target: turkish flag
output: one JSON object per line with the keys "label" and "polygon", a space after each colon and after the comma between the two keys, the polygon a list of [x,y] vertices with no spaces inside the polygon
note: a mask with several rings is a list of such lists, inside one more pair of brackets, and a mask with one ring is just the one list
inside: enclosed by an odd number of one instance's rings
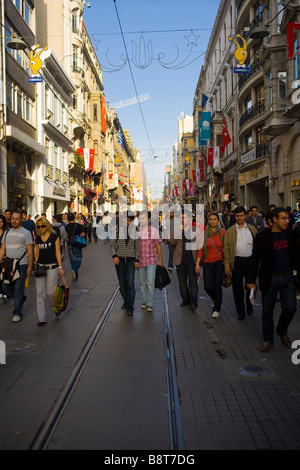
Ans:
{"label": "turkish flag", "polygon": [[89,152],[89,170],[94,170],[94,161],[95,151],[94,149],[90,149]]}
{"label": "turkish flag", "polygon": [[214,148],[212,147],[213,148],[208,148],[207,166],[208,168],[209,166],[213,167],[213,162]]}
{"label": "turkish flag", "polygon": [[186,188],[186,180],[184,179],[182,183],[182,186],[185,191]]}
{"label": "turkish flag", "polygon": [[194,182],[198,181],[196,179],[196,170],[192,170],[192,176],[193,182]]}
{"label": "turkish flag", "polygon": [[226,123],[225,117],[223,117],[223,121],[222,138],[222,144],[223,146],[227,146],[231,141],[230,135],[229,135]]}
{"label": "turkish flag", "polygon": [[287,30],[288,50],[288,57],[289,59],[293,59],[294,53],[294,40],[293,31],[294,29],[299,30],[300,30],[300,23],[296,22],[291,22],[287,24]]}
{"label": "turkish flag", "polygon": [[204,160],[204,156],[205,155],[201,154],[200,159],[200,179],[201,181],[205,181],[204,168],[204,163],[203,165]]}

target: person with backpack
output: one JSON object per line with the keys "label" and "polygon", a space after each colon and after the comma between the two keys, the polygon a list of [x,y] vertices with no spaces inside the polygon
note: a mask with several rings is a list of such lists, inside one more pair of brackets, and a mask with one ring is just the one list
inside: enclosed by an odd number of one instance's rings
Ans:
{"label": "person with backpack", "polygon": [[[64,275],[64,271],[62,267],[61,250],[61,246],[59,237],[48,220],[44,218],[40,218],[37,222],[36,226],[39,233],[36,239],[35,246],[35,252],[36,268],[35,273],[37,302],[37,310],[39,321],[36,326],[42,326],[47,324],[47,314],[46,303],[47,295],[51,300],[52,306],[53,306],[57,283],[59,279],[59,277]],[[42,270],[40,269],[40,275],[38,275],[38,271],[41,266]]]}
{"label": "person with backpack", "polygon": [[52,226],[59,238],[60,242],[62,259],[64,259],[65,249],[65,244],[67,237],[67,233],[65,227],[65,226],[62,222],[62,216],[59,214],[53,216],[53,219]]}
{"label": "person with backpack", "polygon": [[68,218],[69,223],[66,227],[68,248],[69,257],[71,265],[71,269],[72,280],[74,281],[78,279],[78,272],[80,268],[82,260],[82,248],[77,246],[72,245],[72,237],[77,235],[86,238],[86,227],[79,223],[75,222],[75,217],[73,213],[69,213]]}
{"label": "person with backpack", "polygon": [[14,306],[12,316],[12,322],[20,322],[22,318],[22,308],[26,298],[24,294],[26,277],[30,276],[33,266],[33,240],[31,232],[22,226],[22,216],[20,212],[14,211],[11,216],[11,223],[12,227],[7,233],[1,244],[0,253],[0,264],[3,260],[3,281],[2,285],[3,293],[14,300]]}

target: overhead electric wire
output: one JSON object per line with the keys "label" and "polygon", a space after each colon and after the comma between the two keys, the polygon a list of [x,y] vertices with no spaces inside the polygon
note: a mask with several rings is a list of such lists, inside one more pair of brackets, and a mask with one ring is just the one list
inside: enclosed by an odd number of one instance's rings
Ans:
{"label": "overhead electric wire", "polygon": [[136,85],[132,70],[132,69],[129,57],[122,27],[117,7],[116,2],[116,0],[113,0],[114,2],[117,17],[121,33],[124,46],[127,59],[131,76],[133,84],[137,98],[140,111],[144,126],[148,140],[152,154],[154,157],[154,152],[152,146],[149,135],[144,116],[139,98],[139,96]]}

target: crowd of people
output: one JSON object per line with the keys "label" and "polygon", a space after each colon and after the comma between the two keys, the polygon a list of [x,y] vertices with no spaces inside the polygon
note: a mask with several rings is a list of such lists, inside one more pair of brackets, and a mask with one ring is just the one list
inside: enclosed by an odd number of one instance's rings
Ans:
{"label": "crowd of people", "polygon": [[238,319],[243,320],[246,315],[252,315],[256,296],[257,282],[262,293],[262,307],[263,353],[272,350],[274,341],[274,324],[273,313],[278,293],[280,297],[281,313],[276,330],[284,346],[291,347],[291,342],[288,336],[288,328],[297,309],[298,272],[300,276],[300,204],[297,210],[271,205],[265,213],[260,213],[257,206],[252,206],[248,212],[241,206],[237,207],[231,215],[226,212],[206,211],[203,220],[186,207],[180,209],[180,214],[171,210],[165,214],[160,214],[154,224],[154,213],[144,210],[133,215],[129,212],[113,214],[106,212],[100,216],[96,212],[87,215],[72,213],[54,215],[52,222],[48,221],[45,214],[37,215],[33,221],[24,208],[18,211],[7,210],[0,217],[0,256],[1,270],[0,297],[4,303],[11,297],[14,303],[12,321],[19,322],[22,318],[22,308],[26,299],[25,290],[26,279],[33,273],[35,278],[38,326],[46,325],[48,320],[49,302],[53,303],[57,283],[64,274],[62,262],[67,251],[71,267],[72,281],[77,281],[82,260],[82,249],[88,243],[97,243],[100,237],[109,246],[116,270],[123,306],[129,316],[133,315],[135,299],[135,273],[137,269],[142,298],[141,308],[152,313],[157,267],[163,267],[162,243],[169,247],[168,268],[170,272],[176,269],[179,289],[182,300],[180,306],[196,310],[198,306],[199,277],[202,268],[204,287],[212,302],[212,318],[217,318],[221,315],[223,286],[230,284]]}

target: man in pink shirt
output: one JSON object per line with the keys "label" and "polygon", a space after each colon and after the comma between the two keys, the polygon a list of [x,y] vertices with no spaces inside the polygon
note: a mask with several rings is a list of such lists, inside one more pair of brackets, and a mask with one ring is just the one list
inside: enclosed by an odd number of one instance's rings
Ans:
{"label": "man in pink shirt", "polygon": [[[161,247],[161,239],[158,230],[151,226],[150,222],[151,220],[151,212],[144,210],[140,213],[139,220],[140,251],[139,276],[140,286],[142,294],[143,300],[141,307],[145,309],[149,312],[153,312],[153,300],[155,284],[156,264],[163,266],[162,252]],[[157,262],[157,258],[159,258],[158,264]]]}

